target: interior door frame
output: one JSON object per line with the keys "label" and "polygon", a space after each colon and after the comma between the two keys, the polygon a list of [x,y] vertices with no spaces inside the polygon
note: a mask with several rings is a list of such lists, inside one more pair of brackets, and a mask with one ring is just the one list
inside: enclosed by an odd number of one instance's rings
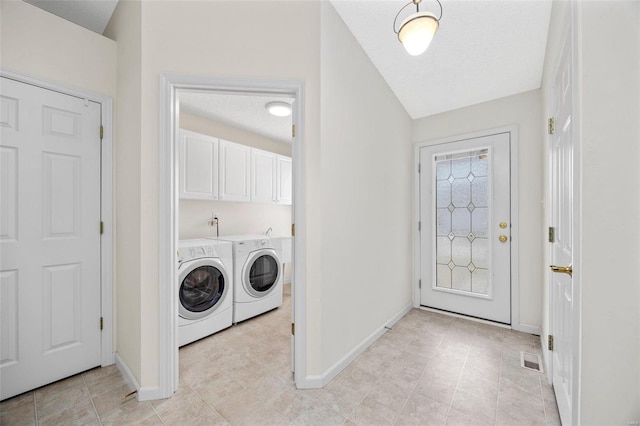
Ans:
{"label": "interior door frame", "polygon": [[484,137],[502,133],[510,133],[510,169],[511,187],[510,192],[511,226],[511,244],[510,248],[511,262],[511,329],[531,333],[539,333],[539,330],[520,324],[519,293],[519,206],[518,189],[519,184],[518,175],[518,125],[511,125],[503,127],[489,129],[476,132],[419,142],[414,145],[414,228],[413,232],[414,240],[414,276],[413,307],[420,308],[420,291],[419,282],[421,275],[420,260],[421,256],[419,223],[420,217],[420,178],[419,165],[421,148],[455,142],[468,139]]}
{"label": "interior door frame", "polygon": [[178,240],[178,217],[179,187],[178,176],[179,146],[178,142],[179,116],[176,93],[180,90],[200,90],[218,93],[245,95],[249,94],[287,96],[294,98],[292,116],[296,131],[292,142],[293,176],[292,180],[293,186],[292,220],[295,225],[295,236],[292,250],[294,266],[293,279],[295,283],[294,304],[296,330],[294,338],[295,385],[301,389],[315,387],[307,375],[306,356],[306,223],[305,196],[304,103],[304,83],[300,81],[221,78],[217,77],[161,74],[160,78],[159,167],[159,207],[160,211],[159,230],[159,378],[157,393],[151,392],[147,395],[139,395],[140,399],[170,398],[177,389],[179,372],[177,334],[177,295],[174,290],[177,277],[177,267],[175,256]]}
{"label": "interior door frame", "polygon": [[[580,164],[582,135],[581,128],[582,119],[581,98],[581,49],[581,25],[582,5],[578,2],[571,1],[569,6],[569,10],[564,18],[562,37],[571,37],[571,71],[569,77],[573,86],[572,97],[571,101],[573,134],[572,148],[573,152],[572,165],[573,169],[572,240],[572,264],[573,272],[572,276],[573,296],[572,328],[573,342],[572,352],[573,362],[572,381],[571,424],[580,425],[580,412],[581,326],[581,242],[580,235],[581,225],[580,216],[581,194],[581,168]],[[553,385],[553,356],[548,349],[547,342],[544,338],[541,343],[548,383]],[[548,287],[547,294],[548,327],[547,335],[552,334],[554,317],[553,313],[554,305],[553,292]],[[553,87],[549,87],[547,93],[547,107],[550,118],[556,114]],[[548,188],[552,189],[552,149],[547,149],[548,174],[546,181]],[[549,189],[545,202],[549,207],[547,214],[547,223],[552,227],[552,195]],[[553,75],[557,72],[558,64],[562,50],[556,53]],[[547,268],[547,287],[552,284],[552,272]],[[549,262],[553,263],[551,246],[547,246]],[[551,147],[551,135],[546,134],[547,147]]]}
{"label": "interior door frame", "polygon": [[61,93],[67,95],[95,102],[101,105],[101,118],[104,131],[101,146],[101,211],[101,218],[104,228],[100,241],[101,313],[103,320],[103,326],[101,334],[101,367],[107,366],[115,363],[115,355],[113,350],[114,334],[113,278],[114,266],[114,242],[115,236],[113,222],[113,141],[113,98],[109,96],[83,89],[74,89],[60,84],[47,81],[30,75],[0,67],[0,76],[14,80],[18,82]]}

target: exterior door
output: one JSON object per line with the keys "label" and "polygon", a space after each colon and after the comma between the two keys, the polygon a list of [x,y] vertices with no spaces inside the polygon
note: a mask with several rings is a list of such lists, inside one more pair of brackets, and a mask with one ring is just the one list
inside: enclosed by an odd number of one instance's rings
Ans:
{"label": "exterior door", "polygon": [[100,365],[101,360],[100,311],[100,172],[101,168],[100,145],[101,106],[97,103],[48,90],[2,77],[0,90],[0,211],[0,399],[5,399],[26,391]]}
{"label": "exterior door", "polygon": [[423,147],[420,150],[420,267],[421,305],[428,307],[507,324],[511,323],[510,214],[510,132]]}
{"label": "exterior door", "polygon": [[551,172],[551,226],[555,228],[555,236],[551,249],[552,270],[550,274],[550,283],[552,323],[551,333],[554,339],[554,346],[552,354],[552,370],[553,384],[562,424],[572,424],[573,356],[576,336],[573,335],[574,300],[571,264],[573,256],[573,144],[572,106],[573,92],[571,73],[571,34],[567,31],[558,68],[554,77],[553,93],[555,129],[550,138]]}

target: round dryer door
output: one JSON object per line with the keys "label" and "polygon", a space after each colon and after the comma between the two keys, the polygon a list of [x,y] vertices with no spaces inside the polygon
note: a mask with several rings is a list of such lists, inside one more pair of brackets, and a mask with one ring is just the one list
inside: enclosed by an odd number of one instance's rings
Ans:
{"label": "round dryer door", "polygon": [[208,315],[214,311],[226,292],[227,283],[226,276],[221,265],[214,259],[202,259],[182,265],[185,268],[180,272],[179,301],[179,315],[188,319],[199,319]]}
{"label": "round dryer door", "polygon": [[280,275],[280,262],[272,251],[267,250],[254,253],[247,261],[247,265],[245,269],[244,280],[245,287],[249,293],[256,297],[262,297],[268,294],[277,283]]}

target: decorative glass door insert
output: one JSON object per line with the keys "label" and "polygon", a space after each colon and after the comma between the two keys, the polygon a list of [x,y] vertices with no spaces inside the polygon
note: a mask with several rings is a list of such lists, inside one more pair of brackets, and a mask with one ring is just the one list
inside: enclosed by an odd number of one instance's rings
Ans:
{"label": "decorative glass door insert", "polygon": [[438,155],[434,157],[435,166],[436,232],[436,288],[461,291],[485,296],[489,295],[489,281],[488,219],[489,201],[488,170],[489,150],[485,149],[453,154]]}

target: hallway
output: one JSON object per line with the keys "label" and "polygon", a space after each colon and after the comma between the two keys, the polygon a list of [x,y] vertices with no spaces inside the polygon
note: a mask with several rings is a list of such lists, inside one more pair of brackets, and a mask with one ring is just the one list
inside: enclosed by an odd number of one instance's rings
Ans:
{"label": "hallway", "polygon": [[0,422],[4,425],[45,424],[127,424],[136,423],[148,425],[326,425],[341,424],[366,426],[373,425],[560,425],[553,392],[544,375],[520,368],[520,351],[540,354],[539,337],[416,309],[412,310],[324,389],[296,390],[293,384],[289,363],[290,294],[285,294],[282,307],[180,349],[180,388],[173,398],[153,402],[121,401],[128,389],[115,366],[92,370],[0,403]]}

